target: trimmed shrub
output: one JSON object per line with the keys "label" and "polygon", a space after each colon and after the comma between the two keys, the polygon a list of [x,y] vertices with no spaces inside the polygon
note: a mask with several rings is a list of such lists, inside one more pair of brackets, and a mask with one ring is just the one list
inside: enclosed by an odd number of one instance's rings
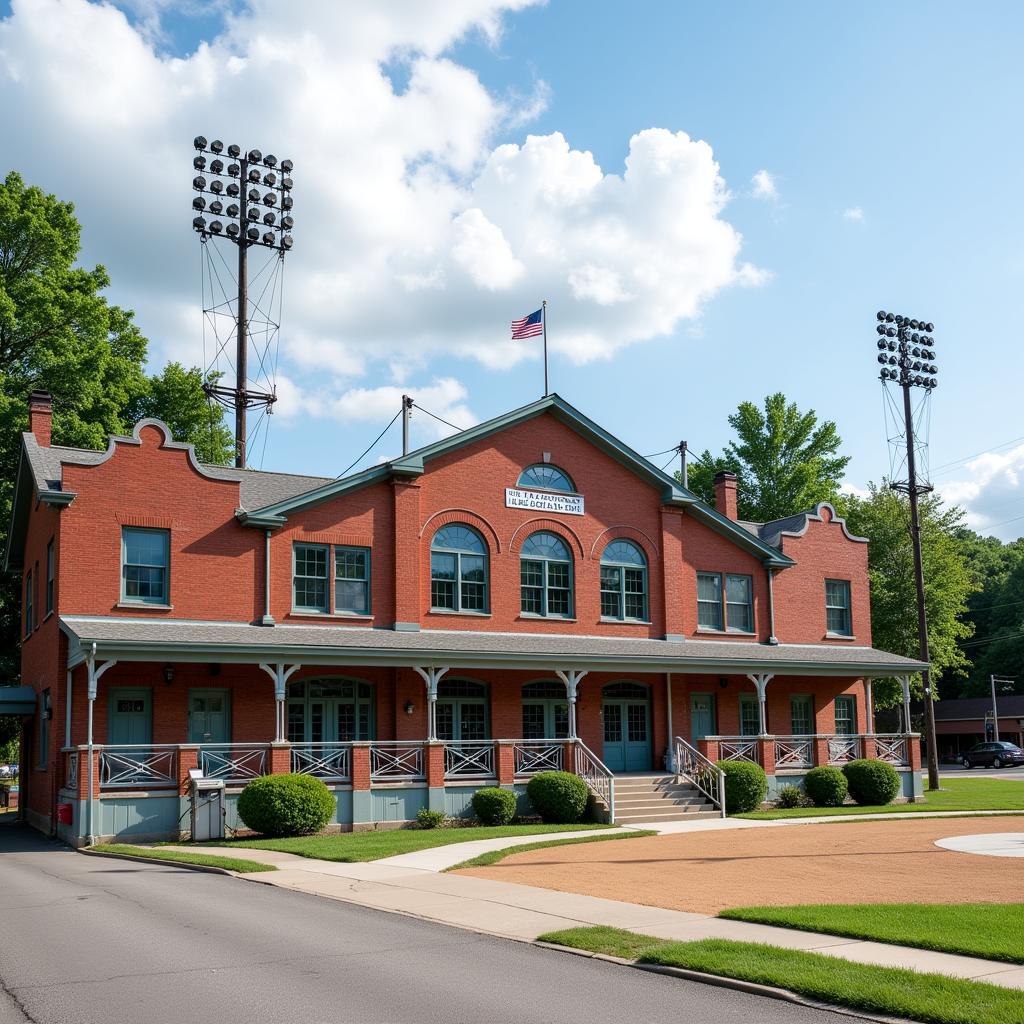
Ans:
{"label": "trimmed shrub", "polygon": [[825,766],[814,767],[808,773],[804,781],[804,787],[814,806],[823,807],[838,807],[844,803],[848,792],[848,785],[846,777],[841,770],[834,766]]}
{"label": "trimmed shrub", "polygon": [[421,808],[417,813],[416,819],[418,826],[422,829],[435,829],[441,827],[445,820],[445,812],[438,810],[432,810],[425,808]]}
{"label": "trimmed shrub", "polygon": [[510,824],[515,816],[517,801],[517,796],[513,791],[496,787],[487,787],[477,791],[471,799],[473,810],[477,817],[484,825],[493,826],[501,826]]}
{"label": "trimmed shrub", "polygon": [[335,798],[322,781],[307,775],[283,774],[263,776],[248,783],[239,796],[237,806],[239,816],[247,827],[260,834],[272,837],[306,835],[320,832],[335,813]]}
{"label": "trimmed shrub", "polygon": [[767,792],[767,777],[762,767],[755,763],[745,761],[723,760],[717,762],[717,766],[725,772],[726,808],[727,814],[743,813],[756,810],[765,799]]}
{"label": "trimmed shrub", "polygon": [[589,791],[583,780],[574,774],[561,771],[540,772],[528,782],[527,792],[534,809],[546,823],[559,823],[570,824],[580,822],[587,805]]}
{"label": "trimmed shrub", "polygon": [[778,792],[775,803],[778,808],[786,809],[802,807],[808,805],[809,801],[806,795],[798,786],[790,784],[782,787]]}
{"label": "trimmed shrub", "polygon": [[900,791],[900,777],[894,768],[887,763],[876,759],[859,759],[847,763],[842,770],[848,783],[850,796],[859,804],[872,806],[889,804]]}

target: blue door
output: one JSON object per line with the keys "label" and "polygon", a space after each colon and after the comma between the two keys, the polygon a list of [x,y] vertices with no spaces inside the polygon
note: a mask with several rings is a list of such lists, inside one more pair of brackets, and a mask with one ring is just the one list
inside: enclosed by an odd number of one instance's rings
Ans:
{"label": "blue door", "polygon": [[110,696],[108,734],[108,743],[115,746],[128,745],[145,745],[151,742],[152,730],[151,693],[149,689],[132,689],[116,687],[111,689]]}
{"label": "blue door", "polygon": [[604,725],[603,760],[612,772],[650,771],[652,762],[649,693],[646,687],[631,683],[617,683],[604,687],[602,707]]}
{"label": "blue door", "polygon": [[695,743],[699,740],[715,733],[715,699],[713,694],[692,694],[690,707],[691,715],[691,742]]}

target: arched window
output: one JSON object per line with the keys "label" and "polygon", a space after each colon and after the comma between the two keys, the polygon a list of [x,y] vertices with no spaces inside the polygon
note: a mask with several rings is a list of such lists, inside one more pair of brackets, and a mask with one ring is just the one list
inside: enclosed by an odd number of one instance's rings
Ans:
{"label": "arched window", "polygon": [[647,562],[643,552],[637,545],[625,540],[615,540],[608,544],[601,558],[600,581],[601,613],[603,617],[622,620],[626,619],[646,621],[648,617],[647,580]]}
{"label": "arched window", "polygon": [[574,493],[576,488],[567,473],[557,467],[547,464],[536,464],[528,467],[521,473],[517,482],[518,487]]}
{"label": "arched window", "polygon": [[477,531],[464,524],[450,524],[438,530],[431,543],[431,604],[434,609],[468,612],[486,612],[488,607],[487,587],[488,583],[487,546]]}
{"label": "arched window", "polygon": [[573,613],[572,588],[572,557],[564,541],[554,533],[542,531],[533,534],[524,541],[521,552],[521,611],[526,614],[548,617],[571,617]]}

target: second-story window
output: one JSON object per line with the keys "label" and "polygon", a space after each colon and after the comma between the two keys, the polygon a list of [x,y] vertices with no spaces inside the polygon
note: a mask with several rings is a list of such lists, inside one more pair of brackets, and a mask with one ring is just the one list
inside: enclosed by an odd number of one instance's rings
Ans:
{"label": "second-story window", "polygon": [[754,633],[753,598],[752,576],[737,574],[697,573],[698,628],[713,630],[748,633]]}
{"label": "second-story window", "polygon": [[518,478],[517,487],[521,488],[559,491],[571,493],[575,492],[575,486],[567,473],[555,466],[548,464],[535,464],[524,469]]}
{"label": "second-story window", "polygon": [[328,574],[329,545],[295,543],[294,548],[293,604],[294,610],[329,613]]}
{"label": "second-story window", "polygon": [[443,527],[437,531],[431,544],[431,607],[436,610],[482,613],[488,611],[487,594],[487,547],[479,533],[467,525],[455,523]]}
{"label": "second-story window", "polygon": [[124,527],[122,531],[122,600],[131,603],[158,604],[169,604],[169,530],[163,529]]}
{"label": "second-story window", "polygon": [[34,619],[34,605],[33,574],[31,569],[26,573],[25,582],[24,625],[25,637],[29,636],[32,632]]}
{"label": "second-story window", "polygon": [[721,585],[721,575],[716,573],[697,573],[697,584],[698,626],[706,629],[723,630],[723,615]]}
{"label": "second-story window", "polygon": [[601,614],[607,618],[640,620],[644,622],[648,618],[647,605],[647,563],[644,554],[635,544],[624,540],[615,540],[607,546],[601,558],[600,579]]}
{"label": "second-story window", "polygon": [[54,541],[51,539],[47,546],[46,567],[46,602],[45,607],[47,616],[54,611],[55,558]]}
{"label": "second-story window", "polygon": [[725,578],[726,602],[726,630],[750,633],[754,632],[752,589],[752,577],[745,575],[736,575],[728,574]]}
{"label": "second-story window", "polygon": [[568,547],[557,535],[544,531],[532,534],[524,543],[521,552],[521,609],[524,614],[551,617],[572,617],[572,560]]}
{"label": "second-story window", "polygon": [[362,547],[338,546],[335,550],[335,611],[368,614],[370,610],[370,550]]}
{"label": "second-story window", "polygon": [[826,628],[828,633],[839,636],[852,636],[850,589],[850,582],[845,580],[826,579],[825,583],[826,605]]}

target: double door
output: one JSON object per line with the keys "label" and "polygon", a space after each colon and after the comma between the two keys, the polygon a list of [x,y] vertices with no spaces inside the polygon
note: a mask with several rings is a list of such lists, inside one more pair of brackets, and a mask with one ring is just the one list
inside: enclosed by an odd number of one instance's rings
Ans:
{"label": "double door", "polygon": [[652,767],[652,752],[650,704],[647,688],[636,684],[613,684],[605,689],[602,702],[603,732],[603,761],[612,772],[650,771]]}

